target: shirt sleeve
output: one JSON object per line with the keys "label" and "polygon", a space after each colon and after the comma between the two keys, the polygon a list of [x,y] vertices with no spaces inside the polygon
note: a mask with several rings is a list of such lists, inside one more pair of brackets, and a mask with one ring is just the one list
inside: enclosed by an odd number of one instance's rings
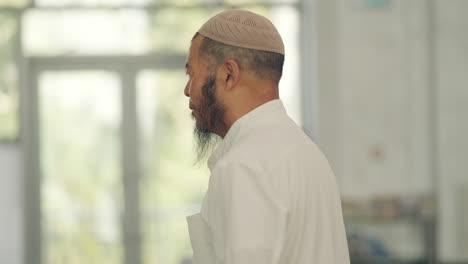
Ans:
{"label": "shirt sleeve", "polygon": [[224,264],[278,264],[280,258],[286,231],[287,219],[287,210],[284,204],[280,200],[276,190],[272,187],[271,178],[259,166],[238,163],[222,164],[215,172],[215,183],[212,187],[217,189],[215,197],[218,199],[215,214],[219,217],[218,234],[213,240],[214,244],[223,245],[224,259]]}

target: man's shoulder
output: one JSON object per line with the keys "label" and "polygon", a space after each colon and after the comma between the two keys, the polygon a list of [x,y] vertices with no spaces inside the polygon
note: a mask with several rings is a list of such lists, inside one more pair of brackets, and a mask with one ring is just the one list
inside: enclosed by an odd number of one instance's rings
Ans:
{"label": "man's shoulder", "polygon": [[248,161],[252,159],[260,160],[264,158],[271,161],[275,159],[275,157],[280,157],[286,152],[297,150],[298,151],[303,151],[312,150],[316,147],[314,142],[310,139],[296,123],[288,118],[283,120],[273,121],[255,127],[240,137],[236,141],[230,148],[230,152],[235,153],[235,156],[240,156],[245,157]]}

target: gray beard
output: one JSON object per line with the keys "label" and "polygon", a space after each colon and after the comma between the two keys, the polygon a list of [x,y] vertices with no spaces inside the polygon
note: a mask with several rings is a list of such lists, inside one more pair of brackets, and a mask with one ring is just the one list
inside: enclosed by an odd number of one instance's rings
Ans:
{"label": "gray beard", "polygon": [[200,164],[206,160],[209,155],[211,155],[221,138],[217,135],[221,131],[225,131],[226,127],[224,120],[225,109],[216,99],[215,95],[216,91],[215,80],[215,73],[207,77],[206,83],[202,86],[202,99],[197,109],[199,117],[195,124],[194,133],[196,144],[196,153],[195,164]]}

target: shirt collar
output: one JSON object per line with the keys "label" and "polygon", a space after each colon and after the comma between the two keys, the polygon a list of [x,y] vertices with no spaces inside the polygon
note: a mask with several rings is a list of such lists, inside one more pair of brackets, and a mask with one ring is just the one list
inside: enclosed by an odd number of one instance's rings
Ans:
{"label": "shirt collar", "polygon": [[263,104],[252,110],[235,121],[228,131],[224,138],[220,141],[218,145],[208,160],[208,166],[211,172],[214,167],[218,161],[230,147],[235,140],[245,131],[254,126],[258,126],[261,122],[261,121],[271,117],[277,117],[280,113],[286,114],[286,111],[282,102],[280,99],[276,99]]}

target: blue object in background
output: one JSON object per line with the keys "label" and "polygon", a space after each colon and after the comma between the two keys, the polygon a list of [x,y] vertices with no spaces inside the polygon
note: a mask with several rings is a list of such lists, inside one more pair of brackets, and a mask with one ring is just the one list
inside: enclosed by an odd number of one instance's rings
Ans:
{"label": "blue object in background", "polygon": [[370,251],[371,252],[369,252],[371,256],[381,258],[385,258],[389,257],[389,253],[387,249],[383,243],[377,238],[373,237],[368,237],[366,240],[366,242]]}

